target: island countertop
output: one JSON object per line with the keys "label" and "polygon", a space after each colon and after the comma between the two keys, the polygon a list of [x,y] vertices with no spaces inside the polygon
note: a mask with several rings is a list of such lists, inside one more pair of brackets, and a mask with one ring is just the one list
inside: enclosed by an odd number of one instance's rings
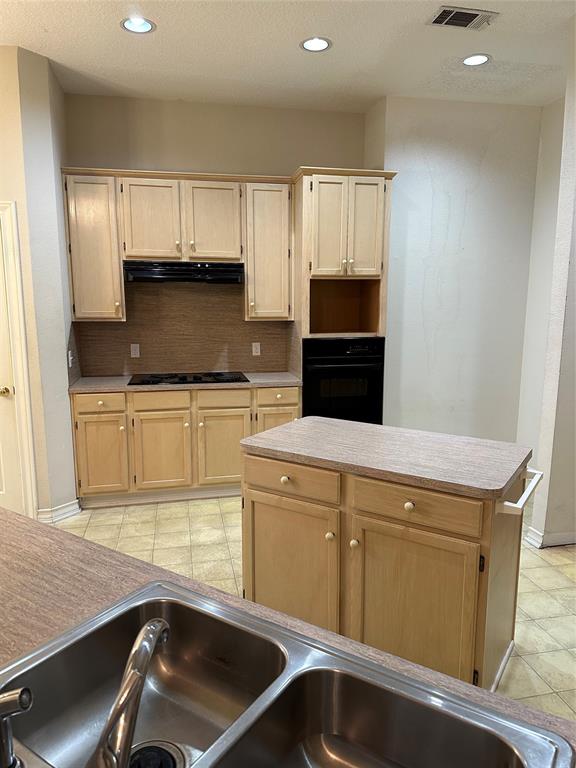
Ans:
{"label": "island countertop", "polygon": [[337,470],[407,485],[432,489],[480,499],[497,499],[502,497],[523,471],[532,455],[532,450],[512,443],[316,417],[307,417],[246,438],[240,442],[247,454]]}
{"label": "island countertop", "polygon": [[175,583],[254,615],[363,659],[367,659],[386,668],[409,676],[434,689],[442,689],[465,698],[469,703],[490,708],[534,726],[549,729],[561,735],[576,749],[576,734],[573,722],[525,706],[520,703],[378,650],[254,603],[233,596],[208,586],[85,540],[70,533],[7,511],[0,509],[0,666],[4,666],[70,629],[151,582]]}

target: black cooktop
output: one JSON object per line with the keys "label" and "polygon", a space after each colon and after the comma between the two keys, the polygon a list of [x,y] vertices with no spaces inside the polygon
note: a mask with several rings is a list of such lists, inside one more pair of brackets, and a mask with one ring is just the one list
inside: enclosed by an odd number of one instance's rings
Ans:
{"label": "black cooktop", "polygon": [[194,384],[233,383],[248,382],[247,376],[240,372],[199,372],[197,373],[169,373],[147,374],[139,374],[132,376],[128,384],[131,385],[181,385]]}

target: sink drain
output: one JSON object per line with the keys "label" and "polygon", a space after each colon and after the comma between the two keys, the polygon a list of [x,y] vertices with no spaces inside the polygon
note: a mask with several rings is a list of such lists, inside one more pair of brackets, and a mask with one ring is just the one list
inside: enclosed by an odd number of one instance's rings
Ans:
{"label": "sink drain", "polygon": [[181,751],[170,742],[149,742],[138,745],[133,751],[130,758],[129,768],[184,768],[185,764],[184,757]]}

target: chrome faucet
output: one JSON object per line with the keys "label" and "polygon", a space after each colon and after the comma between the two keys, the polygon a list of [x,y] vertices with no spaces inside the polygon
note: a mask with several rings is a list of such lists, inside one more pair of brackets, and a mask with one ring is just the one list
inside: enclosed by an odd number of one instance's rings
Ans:
{"label": "chrome faucet", "polygon": [[28,710],[32,705],[33,698],[29,688],[21,688],[0,694],[0,768],[19,768],[21,764],[20,760],[15,756],[13,748],[12,728],[10,718],[15,715]]}
{"label": "chrome faucet", "polygon": [[118,693],[109,714],[96,748],[86,764],[86,768],[128,768],[135,726],[142,692],[150,664],[157,646],[166,642],[169,634],[169,625],[164,619],[156,618],[148,622],[142,627],[130,652]]}

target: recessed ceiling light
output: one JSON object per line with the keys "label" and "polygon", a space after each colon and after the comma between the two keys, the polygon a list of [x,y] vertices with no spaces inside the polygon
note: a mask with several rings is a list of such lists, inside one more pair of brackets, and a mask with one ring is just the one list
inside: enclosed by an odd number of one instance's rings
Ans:
{"label": "recessed ceiling light", "polygon": [[487,63],[490,59],[489,55],[483,54],[475,54],[465,58],[463,61],[463,64],[469,66],[478,66]]}
{"label": "recessed ceiling light", "polygon": [[155,23],[145,18],[138,16],[132,16],[121,21],[121,26],[128,32],[140,34],[148,33],[154,31],[156,27]]}
{"label": "recessed ceiling light", "polygon": [[332,43],[329,39],[320,37],[313,37],[303,41],[300,45],[305,50],[311,52],[321,52],[326,50],[331,47]]}

